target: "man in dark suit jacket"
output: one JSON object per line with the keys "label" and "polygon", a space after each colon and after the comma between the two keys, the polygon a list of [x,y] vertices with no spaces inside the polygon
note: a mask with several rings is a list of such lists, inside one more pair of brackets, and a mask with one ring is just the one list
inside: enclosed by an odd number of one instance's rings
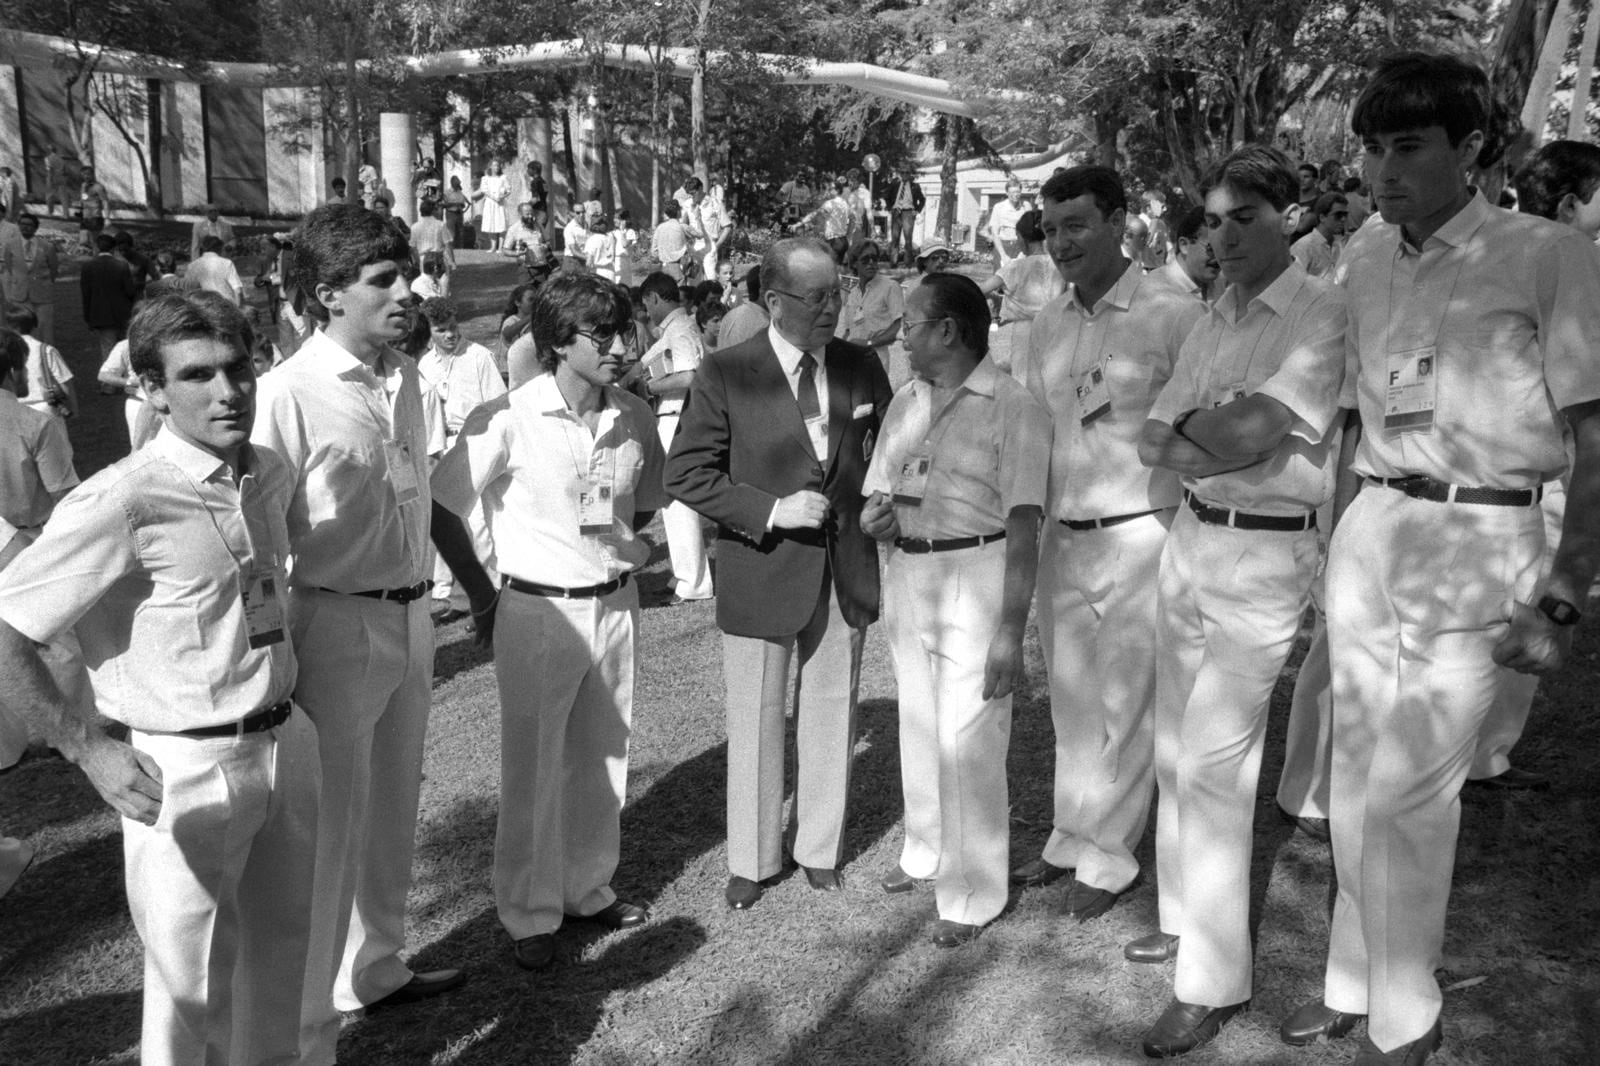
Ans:
{"label": "man in dark suit jacket", "polygon": [[836,264],[826,243],[799,237],[777,242],[762,260],[763,296],[772,320],[768,330],[741,344],[704,356],[694,380],[665,469],[668,493],[717,523],[717,621],[723,631],[728,730],[729,905],[750,908],[782,865],[785,693],[790,658],[798,648],[798,772],[791,851],[814,889],[837,889],[864,628],[879,616],[877,545],[860,530],[861,489],[880,422],[892,394],[880,362],[869,350],[833,338],[842,301]]}
{"label": "man in dark suit jacket", "polygon": [[915,262],[912,241],[912,232],[917,214],[924,208],[925,196],[915,181],[913,167],[903,166],[898,179],[892,179],[884,184],[883,201],[889,213],[890,225],[890,239],[888,254],[891,264],[899,264],[903,245],[905,266],[911,266]]}
{"label": "man in dark suit jacket", "polygon": [[103,362],[117,342],[125,337],[137,288],[132,271],[127,263],[113,254],[115,243],[111,234],[101,233],[95,236],[97,254],[82,266],[80,274],[80,290],[84,320],[96,337]]}

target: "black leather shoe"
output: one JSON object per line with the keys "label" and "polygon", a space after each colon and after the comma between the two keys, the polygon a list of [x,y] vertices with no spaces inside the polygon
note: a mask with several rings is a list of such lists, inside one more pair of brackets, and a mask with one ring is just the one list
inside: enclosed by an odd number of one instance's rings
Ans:
{"label": "black leather shoe", "polygon": [[568,921],[592,922],[613,930],[618,930],[644,924],[649,918],[649,912],[645,907],[629,903],[616,899],[611,904],[599,911],[589,915],[564,915]]}
{"label": "black leather shoe", "polygon": [[762,897],[764,890],[759,882],[735,875],[730,877],[725,892],[726,901],[731,908],[737,910],[747,910],[754,906]]}
{"label": "black leather shoe", "polygon": [[1386,1052],[1378,1050],[1369,1037],[1363,1037],[1361,1050],[1354,1062],[1354,1066],[1421,1066],[1442,1043],[1442,1022],[1437,1018],[1432,1028],[1421,1037],[1416,1040]]}
{"label": "black leather shoe", "polygon": [[1151,1058],[1171,1057],[1184,1054],[1212,1040],[1226,1022],[1247,1005],[1242,1003],[1219,1007],[1183,1003],[1174,999],[1143,1038],[1143,1052]]}
{"label": "black leather shoe", "polygon": [[983,926],[966,924],[944,919],[940,919],[935,922],[931,936],[932,943],[941,948],[955,948],[971,942],[977,938],[982,930]]}
{"label": "black leather shoe", "polygon": [[462,970],[452,968],[414,974],[407,983],[384,997],[366,1006],[368,1012],[406,1005],[437,996],[459,987],[466,980]]}
{"label": "black leather shoe", "polygon": [[1148,964],[1165,963],[1178,957],[1179,939],[1177,935],[1158,932],[1129,942],[1124,947],[1124,955],[1129,961]]}
{"label": "black leather shoe", "polygon": [[1081,923],[1089,921],[1104,914],[1114,905],[1119,897],[1119,893],[1093,887],[1075,880],[1068,892],[1065,907],[1066,913],[1075,918]]}
{"label": "black leather shoe", "polygon": [[839,891],[842,887],[842,881],[836,870],[830,869],[811,868],[802,866],[811,889],[824,892],[830,892]]}
{"label": "black leather shoe", "polygon": [[913,877],[904,871],[903,867],[897,865],[894,870],[882,879],[881,886],[886,893],[897,894],[909,892],[918,884],[919,879]]}
{"label": "black leather shoe", "polygon": [[1010,879],[1014,885],[1024,886],[1047,885],[1074,872],[1069,868],[1057,867],[1041,857],[1034,859],[1011,872]]}
{"label": "black leather shoe", "polygon": [[547,969],[554,962],[556,951],[554,933],[538,934],[515,941],[513,945],[513,957],[521,968],[532,971]]}
{"label": "black leather shoe", "polygon": [[1548,791],[1552,784],[1545,775],[1509,766],[1503,773],[1492,777],[1466,780],[1469,787],[1495,791]]}
{"label": "black leather shoe", "polygon": [[1330,1041],[1347,1035],[1365,1015],[1344,1013],[1329,1008],[1320,1001],[1311,1001],[1301,1006],[1282,1022],[1279,1030],[1282,1041],[1292,1046],[1304,1046],[1323,1041]]}

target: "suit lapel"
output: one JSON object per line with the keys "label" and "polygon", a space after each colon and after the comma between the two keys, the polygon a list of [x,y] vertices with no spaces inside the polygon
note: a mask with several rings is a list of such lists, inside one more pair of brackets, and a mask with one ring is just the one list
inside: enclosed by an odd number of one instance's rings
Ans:
{"label": "suit lapel", "polygon": [[778,427],[794,439],[807,455],[815,462],[816,456],[782,367],[773,349],[763,336],[760,353],[749,364],[752,390],[766,408],[772,425]]}

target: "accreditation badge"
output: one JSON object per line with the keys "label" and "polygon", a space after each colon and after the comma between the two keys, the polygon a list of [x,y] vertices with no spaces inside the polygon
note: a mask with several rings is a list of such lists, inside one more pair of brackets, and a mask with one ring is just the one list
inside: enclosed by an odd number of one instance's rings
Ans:
{"label": "accreditation badge", "polygon": [[1248,394],[1246,383],[1241,381],[1222,386],[1213,393],[1213,408],[1218,408],[1245,398]]}
{"label": "accreditation badge", "polygon": [[580,535],[588,537],[604,536],[612,533],[614,524],[615,504],[614,486],[608,481],[591,481],[580,489],[578,503],[578,522]]}
{"label": "accreditation badge", "polygon": [[420,483],[409,443],[393,440],[385,440],[384,448],[390,481],[395,493],[397,502],[402,505],[417,500],[419,496]]}
{"label": "accreditation badge", "polygon": [[1432,431],[1437,397],[1437,350],[1433,345],[1401,352],[1389,352],[1387,359],[1387,384],[1385,398],[1384,430],[1389,431],[1426,432]]}
{"label": "accreditation badge", "polygon": [[912,506],[920,506],[925,494],[932,461],[931,454],[926,451],[919,451],[909,455],[903,460],[897,473],[892,493],[892,501],[897,504]]}
{"label": "accreditation badge", "polygon": [[244,571],[241,575],[241,590],[249,648],[258,649],[280,643],[285,639],[283,595],[285,589],[278,569]]}
{"label": "accreditation badge", "polygon": [[1103,363],[1097,363],[1080,377],[1075,387],[1081,425],[1088,426],[1109,412],[1111,408],[1109,390],[1106,380]]}

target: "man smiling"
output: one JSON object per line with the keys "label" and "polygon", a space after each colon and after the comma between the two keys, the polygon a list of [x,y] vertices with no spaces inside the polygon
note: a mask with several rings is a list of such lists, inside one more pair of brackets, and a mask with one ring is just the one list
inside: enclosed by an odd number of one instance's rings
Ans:
{"label": "man smiling", "polygon": [[1294,641],[1318,560],[1315,510],[1332,495],[1339,436],[1337,419],[1344,368],[1345,309],[1337,289],[1307,275],[1290,256],[1287,209],[1295,202],[1296,176],[1290,161],[1275,149],[1250,144],[1229,155],[1204,185],[1209,240],[1229,287],[1186,340],[1173,377],[1151,409],[1140,445],[1141,460],[1180,474],[1185,498],[1162,552],[1158,592],[1155,743],[1158,792],[1157,857],[1161,930],[1178,938],[1175,998],[1145,1036],[1144,1051],[1151,1056],[1180,1055],[1208,1041],[1252,995],[1249,874],[1254,801],[1269,700]]}

